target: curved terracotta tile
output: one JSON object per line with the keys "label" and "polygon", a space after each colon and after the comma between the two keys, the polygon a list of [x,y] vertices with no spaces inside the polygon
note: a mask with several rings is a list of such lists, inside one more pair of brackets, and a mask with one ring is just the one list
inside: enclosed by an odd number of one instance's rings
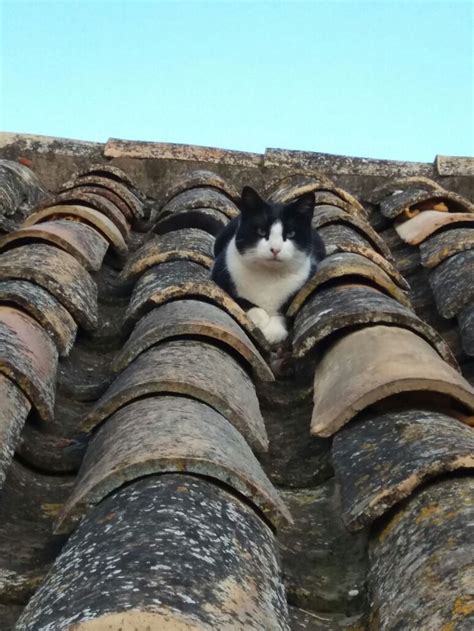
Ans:
{"label": "curved terracotta tile", "polygon": [[70,313],[54,296],[37,284],[21,280],[6,280],[0,282],[0,304],[17,306],[37,320],[45,330],[49,333],[56,344],[60,355],[65,356],[69,354],[77,333],[77,325]]}
{"label": "curved terracotta tile", "polygon": [[160,305],[174,300],[187,298],[200,299],[213,303],[225,310],[249,335],[262,349],[267,349],[268,345],[261,331],[253,324],[239,305],[214,282],[210,278],[210,271],[194,262],[185,260],[168,262],[152,267],[141,276],[135,285],[125,317],[125,326],[129,327],[134,324],[149,311]]}
{"label": "curved terracotta tile", "polygon": [[341,488],[342,516],[346,527],[352,530],[363,528],[388,511],[396,504],[412,494],[423,483],[450,471],[474,469],[474,434],[472,429],[445,413],[419,409],[408,409],[377,415],[349,424],[335,435],[333,445],[333,461],[335,472]]}
{"label": "curved terracotta tile", "polygon": [[466,251],[456,254],[444,261],[431,272],[429,279],[439,313],[445,318],[450,318],[456,316],[464,308],[468,305],[474,302],[474,250],[466,250]]}
{"label": "curved terracotta tile", "polygon": [[219,174],[203,169],[201,170],[195,170],[188,173],[171,184],[163,193],[163,198],[166,203],[179,194],[187,190],[205,187],[216,189],[227,195],[232,201],[236,202],[240,197],[239,193],[230,182],[223,178]]}
{"label": "curved terracotta tile", "polygon": [[128,340],[118,354],[113,364],[114,371],[118,372],[122,370],[142,352],[166,339],[191,337],[208,338],[228,347],[229,351],[238,353],[254,372],[255,376],[264,381],[274,381],[274,375],[260,353],[241,327],[223,310],[212,304],[195,300],[178,300],[161,305],[139,320]]}
{"label": "curved terracotta tile", "polygon": [[411,309],[411,303],[407,294],[380,268],[365,257],[355,253],[340,252],[325,258],[319,265],[315,274],[305,284],[293,299],[288,309],[288,315],[292,316],[296,314],[310,295],[317,292],[329,282],[337,279],[350,281],[355,278],[367,281],[369,285],[374,284],[383,291],[405,306]]}
{"label": "curved terracotta tile", "polygon": [[[15,383],[6,376],[0,373],[0,484],[0,492],[1,490],[14,455],[16,447],[19,441],[21,432],[31,407],[29,400],[15,384]],[[0,325],[0,337],[1,335],[1,323]]]}
{"label": "curved terracotta tile", "polygon": [[288,511],[262,469],[258,461],[238,431],[220,414],[203,403],[183,397],[167,396],[148,398],[133,402],[117,411],[92,437],[76,481],[76,485],[59,518],[58,530],[66,532],[95,505],[122,485],[141,477],[157,473],[184,472],[216,479],[240,493],[263,512],[274,526],[291,520]]}
{"label": "curved terracotta tile", "polygon": [[253,448],[259,451],[266,451],[268,444],[264,424],[254,386],[250,378],[240,365],[232,357],[222,350],[203,341],[182,340],[164,342],[142,353],[118,376],[85,419],[83,429],[88,431],[99,424],[121,407],[138,398],[163,393],[173,393],[191,397],[206,403],[222,414],[226,418],[239,430]]}
{"label": "curved terracotta tile", "polygon": [[435,481],[423,488],[375,532],[369,548],[369,565],[368,580],[372,601],[371,617],[380,621],[380,629],[444,629],[469,630],[472,625],[472,598],[468,592],[472,579],[472,498],[474,494],[474,478],[465,477],[449,477]]}
{"label": "curved terracotta tile", "polygon": [[49,206],[30,215],[25,221],[23,226],[27,227],[52,220],[61,219],[83,222],[97,230],[113,247],[120,256],[125,256],[129,250],[123,237],[118,229],[113,222],[100,212],[86,206],[67,204],[69,205],[55,205]]}
{"label": "curved terracotta tile", "polygon": [[201,208],[211,208],[220,212],[230,219],[239,215],[239,209],[225,194],[208,187],[201,187],[183,191],[174,197],[162,207],[157,216],[152,215],[151,219],[161,219],[174,212],[179,211]]}
{"label": "curved terracotta tile", "polygon": [[288,631],[286,598],[280,572],[276,542],[273,533],[252,508],[227,490],[199,477],[180,474],[146,476],[119,490],[95,507],[69,539],[46,580],[29,602],[17,625],[17,631],[30,631],[34,629],[65,629],[74,626],[79,631],[97,629],[150,629],[164,631],[217,629],[266,629],[274,631]]}
{"label": "curved terracotta tile", "polygon": [[331,336],[352,328],[367,325],[380,324],[395,325],[410,330],[419,335],[432,345],[443,359],[459,371],[457,362],[448,344],[438,332],[416,316],[414,312],[378,290],[369,286],[350,284],[342,284],[321,289],[306,302],[296,316],[293,337],[293,352],[296,358],[305,357]]}
{"label": "curved terracotta tile", "polygon": [[207,232],[194,228],[181,230],[177,230],[153,238],[146,242],[132,254],[128,258],[121,273],[121,278],[126,282],[133,279],[142,274],[154,265],[175,260],[189,260],[211,269],[214,259],[213,254],[214,238]]}
{"label": "curved terracotta tile", "polygon": [[45,421],[51,421],[53,416],[58,355],[57,349],[50,337],[36,321],[21,311],[10,307],[0,306],[0,371],[9,377],[29,398],[41,418]]}
{"label": "curved terracotta tile", "polygon": [[229,218],[221,212],[212,208],[204,208],[186,209],[177,210],[173,213],[159,219],[153,227],[153,231],[157,234],[164,234],[176,230],[196,228],[206,231],[215,237],[229,222]]}
{"label": "curved terracotta tile", "polygon": [[454,255],[467,250],[474,249],[474,223],[471,228],[454,228],[441,232],[435,234],[420,244],[420,250],[421,262],[424,267],[430,268],[434,268],[448,258]]}
{"label": "curved terracotta tile", "polygon": [[414,188],[394,193],[383,201],[380,205],[380,211],[387,218],[394,219],[403,213],[410,210],[416,209],[419,205],[423,205],[423,209],[428,206],[433,207],[439,204],[444,204],[450,212],[474,212],[474,205],[460,195],[451,191],[439,190],[422,190]]}
{"label": "curved terracotta tile", "polygon": [[90,275],[73,256],[55,247],[38,243],[18,247],[0,255],[0,280],[27,280],[38,284],[55,296],[70,313],[76,321],[87,329],[94,329],[97,325],[98,316],[97,311],[97,287]]}
{"label": "curved terracotta tile", "polygon": [[375,403],[393,395],[400,395],[401,402],[405,393],[412,392],[425,393],[427,404],[433,392],[444,395],[463,409],[474,410],[474,389],[455,369],[441,359],[436,351],[423,339],[410,331],[396,327],[378,325],[362,329],[345,336],[330,347],[316,368],[314,380],[314,404],[311,430],[313,434],[326,437],[333,434],[363,410]]}
{"label": "curved terracotta tile", "polygon": [[344,225],[353,228],[379,252],[383,256],[392,263],[394,260],[389,248],[381,236],[374,230],[370,224],[359,217],[350,214],[337,207],[330,205],[322,205],[316,207],[313,217],[312,224],[318,231],[332,225]]}
{"label": "curved terracotta tile", "polygon": [[13,244],[19,244],[23,241],[43,241],[59,247],[73,256],[87,269],[91,271],[96,271],[100,269],[109,244],[100,233],[86,224],[63,219],[59,219],[21,228],[0,238],[0,250],[5,250]]}

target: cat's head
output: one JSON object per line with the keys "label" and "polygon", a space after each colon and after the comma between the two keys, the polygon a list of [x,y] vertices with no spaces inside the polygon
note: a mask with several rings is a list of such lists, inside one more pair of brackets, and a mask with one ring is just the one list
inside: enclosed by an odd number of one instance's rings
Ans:
{"label": "cat's head", "polygon": [[235,237],[236,246],[241,255],[253,263],[278,268],[278,266],[299,266],[312,252],[313,243],[311,225],[315,201],[314,192],[309,192],[304,194],[297,199],[287,204],[275,204],[263,200],[253,188],[247,186],[242,190],[241,201],[241,215],[239,225]]}

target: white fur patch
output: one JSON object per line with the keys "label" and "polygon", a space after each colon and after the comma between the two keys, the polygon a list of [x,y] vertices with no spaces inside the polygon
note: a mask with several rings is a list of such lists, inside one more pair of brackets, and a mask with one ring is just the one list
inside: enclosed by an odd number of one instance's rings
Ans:
{"label": "white fur patch", "polygon": [[[306,253],[299,251],[289,239],[284,241],[281,237],[281,222],[275,222],[268,239],[260,239],[255,248],[248,250],[242,255],[238,250],[235,244],[235,238],[230,242],[226,252],[226,264],[239,296],[264,309],[270,315],[276,315],[288,298],[304,284],[308,277],[311,269],[311,259]],[[276,259],[270,248],[276,248],[280,242],[279,237],[283,245]]]}
{"label": "white fur patch", "polygon": [[286,327],[286,323],[284,317],[280,315],[275,315],[270,317],[269,323],[262,329],[263,334],[270,344],[276,344],[280,343],[285,340],[288,334]]}

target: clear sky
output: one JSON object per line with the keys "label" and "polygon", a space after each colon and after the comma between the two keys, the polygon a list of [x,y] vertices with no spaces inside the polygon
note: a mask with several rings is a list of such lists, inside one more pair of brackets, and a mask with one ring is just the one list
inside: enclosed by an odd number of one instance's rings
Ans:
{"label": "clear sky", "polygon": [[111,137],[197,144],[261,152],[269,146],[378,158],[431,161],[436,154],[474,155],[473,84],[473,3],[469,1],[320,1],[187,2],[83,0],[47,1],[1,0],[1,78],[0,129],[98,141]]}

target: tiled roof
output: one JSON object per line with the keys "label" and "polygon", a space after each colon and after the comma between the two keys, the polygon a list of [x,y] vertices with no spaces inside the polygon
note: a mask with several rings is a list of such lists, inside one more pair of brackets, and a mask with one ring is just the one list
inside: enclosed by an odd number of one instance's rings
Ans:
{"label": "tiled roof", "polygon": [[[262,155],[200,147],[112,140],[102,144],[6,134],[0,142],[0,390],[0,629],[27,631],[74,629],[316,630],[329,629],[471,629],[474,606],[469,591],[469,502],[472,498],[474,390],[474,338],[472,161],[438,156],[433,164],[401,163],[269,149]],[[238,211],[240,186],[250,183],[275,200],[288,201],[311,189],[316,195],[314,222],[326,244],[328,256],[291,304],[292,332],[289,346],[276,356],[243,311],[209,277],[214,236]]]}

